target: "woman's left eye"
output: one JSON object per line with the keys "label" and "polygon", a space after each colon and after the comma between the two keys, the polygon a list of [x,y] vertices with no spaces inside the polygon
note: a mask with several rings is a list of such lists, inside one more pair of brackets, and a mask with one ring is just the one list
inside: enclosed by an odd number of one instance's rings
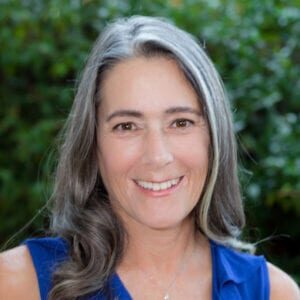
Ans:
{"label": "woman's left eye", "polygon": [[193,125],[194,125],[195,122],[191,120],[185,119],[177,119],[179,120],[175,120],[172,125],[172,127],[180,128],[184,128],[189,127]]}

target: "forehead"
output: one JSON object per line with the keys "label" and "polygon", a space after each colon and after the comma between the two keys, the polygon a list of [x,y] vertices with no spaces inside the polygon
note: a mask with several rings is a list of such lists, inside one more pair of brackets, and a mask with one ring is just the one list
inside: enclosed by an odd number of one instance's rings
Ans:
{"label": "forehead", "polygon": [[195,109],[199,108],[198,96],[190,83],[186,78],[183,72],[178,65],[175,60],[164,57],[154,57],[148,58],[140,57],[127,60],[119,63],[107,72],[100,89],[101,97],[100,111],[111,111],[117,109],[125,109],[129,108],[148,111],[160,109],[165,110],[172,106],[188,106]]}

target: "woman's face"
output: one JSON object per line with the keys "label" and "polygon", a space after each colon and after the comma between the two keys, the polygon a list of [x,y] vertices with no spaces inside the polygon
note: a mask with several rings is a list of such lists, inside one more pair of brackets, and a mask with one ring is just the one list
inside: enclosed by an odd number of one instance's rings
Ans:
{"label": "woman's face", "polygon": [[197,99],[197,95],[177,65],[175,61],[162,57],[153,58],[134,58],[118,64],[107,73],[101,88],[101,102],[98,113],[99,126],[97,134],[98,144],[98,159],[101,176],[106,187],[113,207],[125,224],[133,224],[158,229],[164,229],[180,225],[186,220],[198,201],[204,185],[208,168],[208,159],[209,137],[207,126]]}

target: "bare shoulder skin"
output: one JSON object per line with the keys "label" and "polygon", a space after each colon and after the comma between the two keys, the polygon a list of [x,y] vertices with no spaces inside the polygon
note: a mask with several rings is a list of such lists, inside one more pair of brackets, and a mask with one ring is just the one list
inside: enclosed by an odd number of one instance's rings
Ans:
{"label": "bare shoulder skin", "polygon": [[273,300],[300,300],[300,293],[299,288],[295,282],[284,272],[277,267],[273,265],[270,263],[268,263],[268,268],[270,276],[270,299]]}
{"label": "bare shoulder skin", "polygon": [[20,246],[4,252],[0,254],[0,299],[13,300],[21,299],[26,300],[36,300],[40,299],[37,279],[35,271],[30,254],[26,246]]}
{"label": "bare shoulder skin", "polygon": [[[24,300],[29,300],[40,299],[37,279],[30,255],[26,246],[21,246],[7,251],[0,254],[0,299],[15,300],[23,299]],[[272,300],[300,300],[300,293],[299,288],[295,282],[284,272],[270,263],[268,263],[270,278],[271,293],[270,298]]]}

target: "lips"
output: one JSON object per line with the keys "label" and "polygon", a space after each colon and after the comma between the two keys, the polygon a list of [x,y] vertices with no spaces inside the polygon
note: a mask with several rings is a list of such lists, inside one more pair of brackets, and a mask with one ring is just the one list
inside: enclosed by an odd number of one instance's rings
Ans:
{"label": "lips", "polygon": [[161,182],[153,182],[149,181],[137,180],[135,181],[137,184],[138,185],[144,189],[152,191],[163,191],[175,186],[179,183],[182,178],[183,177],[179,177],[177,178],[176,178],[168,180]]}

